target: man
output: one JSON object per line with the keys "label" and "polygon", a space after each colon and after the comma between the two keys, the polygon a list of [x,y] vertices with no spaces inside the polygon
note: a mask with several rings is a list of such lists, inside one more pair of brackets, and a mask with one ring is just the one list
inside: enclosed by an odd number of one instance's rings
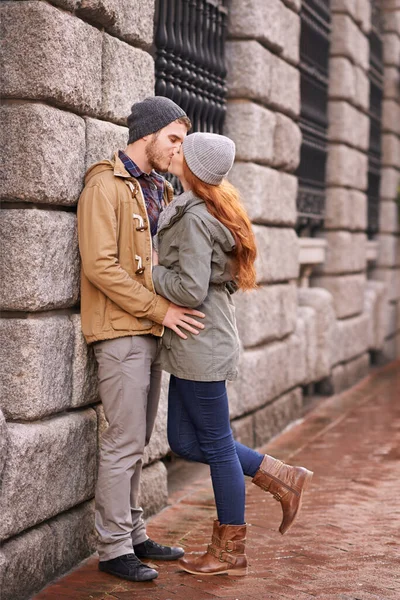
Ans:
{"label": "man", "polygon": [[166,172],[174,153],[178,151],[191,125],[184,111],[168,98],[154,97],[135,104],[128,119],[129,139],[127,149],[116,153],[113,160],[96,163],[88,170],[78,207],[79,244],[82,262],[81,291],[82,330],[88,343],[93,343],[99,370],[99,392],[109,426],[102,439],[95,503],[100,570],[134,581],[152,580],[159,574],[138,559],[176,560],[183,555],[183,549],[161,546],[148,538],[138,502],[139,485],[144,447],[149,441],[157,412],[161,375],[159,357],[160,341],[165,327],[169,327],[181,337],[187,337],[181,328],[196,335],[203,325],[192,317],[205,317],[201,312],[177,306],[155,293],[152,278],[152,236],[156,233],[159,214],[165,204],[172,199],[172,188],[154,169]]}

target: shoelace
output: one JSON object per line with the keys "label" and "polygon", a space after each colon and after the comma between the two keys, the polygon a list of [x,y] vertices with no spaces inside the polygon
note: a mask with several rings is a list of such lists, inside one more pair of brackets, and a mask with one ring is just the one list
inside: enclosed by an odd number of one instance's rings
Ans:
{"label": "shoelace", "polygon": [[161,545],[157,543],[152,540],[149,539],[145,541],[145,545],[149,546],[153,548],[163,549],[164,547]]}
{"label": "shoelace", "polygon": [[141,562],[136,555],[132,554],[127,554],[122,557],[127,563],[138,564]]}

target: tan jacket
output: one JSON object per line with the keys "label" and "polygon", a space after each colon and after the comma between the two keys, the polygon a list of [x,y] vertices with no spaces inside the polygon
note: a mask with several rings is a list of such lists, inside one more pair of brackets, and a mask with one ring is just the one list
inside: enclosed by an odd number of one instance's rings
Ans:
{"label": "tan jacket", "polygon": [[[150,334],[161,336],[164,330],[162,323],[169,306],[169,301],[155,293],[152,277],[152,243],[146,208],[141,188],[136,179],[130,176],[116,152],[113,160],[96,163],[86,172],[85,185],[78,204],[78,226],[79,246],[82,260],[81,281],[81,307],[82,329],[87,343],[131,335]],[[167,183],[165,187],[164,196],[167,203],[173,198],[172,187]]]}

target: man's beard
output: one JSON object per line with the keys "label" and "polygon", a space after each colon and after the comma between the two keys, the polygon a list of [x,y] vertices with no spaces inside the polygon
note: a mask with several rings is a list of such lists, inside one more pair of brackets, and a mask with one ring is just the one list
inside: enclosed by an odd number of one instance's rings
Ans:
{"label": "man's beard", "polygon": [[157,147],[157,138],[153,138],[147,146],[146,145],[145,151],[147,159],[152,168],[158,171],[165,172],[167,171],[170,163],[170,160],[167,164],[167,159],[163,155]]}

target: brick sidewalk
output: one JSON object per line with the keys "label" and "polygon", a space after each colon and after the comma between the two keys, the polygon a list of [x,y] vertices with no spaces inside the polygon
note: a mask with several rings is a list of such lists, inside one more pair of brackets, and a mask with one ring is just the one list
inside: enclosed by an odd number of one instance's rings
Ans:
{"label": "brick sidewalk", "polygon": [[[96,558],[87,559],[79,568],[35,596],[35,600],[206,600],[212,599],[239,600],[311,599],[328,600],[400,600],[400,361],[378,371],[347,392],[324,401],[306,416],[305,420],[283,433],[263,449],[283,460],[307,466],[315,472],[312,485],[305,497],[301,516],[287,536],[281,536],[278,531],[281,515],[280,505],[248,480],[247,487],[246,516],[248,524],[248,543],[249,575],[240,579],[226,576],[196,577],[178,570],[176,563],[156,563],[159,578],[149,583],[130,583],[99,572]],[[173,504],[148,521],[148,534],[157,541],[184,546],[189,551],[204,551],[209,540],[215,511],[211,486],[208,477],[172,495]]]}

